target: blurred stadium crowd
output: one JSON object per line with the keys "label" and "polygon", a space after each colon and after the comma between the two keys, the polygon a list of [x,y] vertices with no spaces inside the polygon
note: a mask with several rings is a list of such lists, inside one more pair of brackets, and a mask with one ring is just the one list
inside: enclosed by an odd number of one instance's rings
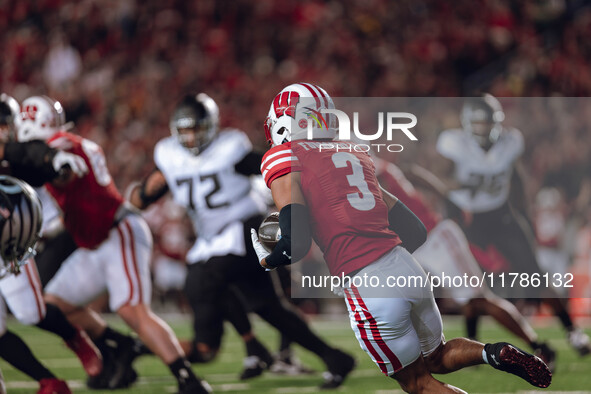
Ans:
{"label": "blurred stadium crowd", "polygon": [[[323,86],[333,96],[414,96],[468,96],[487,91],[499,97],[556,96],[575,97],[591,95],[591,8],[586,0],[548,0],[530,1],[502,0],[445,2],[432,0],[369,0],[276,2],[271,0],[250,1],[114,0],[2,0],[0,10],[0,45],[3,49],[0,65],[0,87],[20,100],[30,95],[46,94],[60,101],[80,134],[99,143],[106,152],[111,171],[120,189],[145,175],[152,167],[152,150],[156,141],[169,133],[168,116],[179,97],[188,90],[207,91],[220,105],[222,124],[245,130],[256,145],[264,146],[262,125],[271,97],[284,86],[297,80],[313,81]],[[549,113],[537,113],[524,133],[526,139],[525,166],[531,200],[542,187],[558,187],[555,223],[565,222],[556,232],[562,235],[573,220],[581,238],[591,218],[590,201],[591,147],[587,114],[557,130],[544,127]],[[589,265],[591,245],[589,239],[579,252]],[[574,236],[568,250],[573,255],[577,247]],[[165,226],[167,221],[157,217],[155,221]],[[181,215],[174,214],[173,222],[178,222]],[[176,240],[182,250],[183,240]]]}

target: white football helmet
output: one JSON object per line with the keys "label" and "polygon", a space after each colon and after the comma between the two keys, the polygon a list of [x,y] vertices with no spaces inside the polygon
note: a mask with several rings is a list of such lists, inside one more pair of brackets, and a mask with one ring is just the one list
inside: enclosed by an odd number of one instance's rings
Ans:
{"label": "white football helmet", "polygon": [[32,140],[48,140],[65,125],[65,114],[61,103],[46,96],[33,96],[24,100],[21,106],[20,119],[18,126],[17,139],[22,142]]}
{"label": "white football helmet", "polygon": [[312,139],[333,139],[336,135],[336,116],[332,114],[321,114],[320,109],[334,109],[334,102],[324,89],[316,85],[308,83],[296,83],[285,87],[275,98],[271,104],[269,112],[264,125],[266,139],[270,146],[276,146],[292,140],[304,139],[308,138],[308,121],[312,127]]}
{"label": "white football helmet", "polygon": [[35,253],[35,247],[40,235],[43,220],[41,203],[37,194],[31,186],[20,180],[10,176],[0,175],[0,258],[0,277],[9,273],[17,273],[22,265]]}

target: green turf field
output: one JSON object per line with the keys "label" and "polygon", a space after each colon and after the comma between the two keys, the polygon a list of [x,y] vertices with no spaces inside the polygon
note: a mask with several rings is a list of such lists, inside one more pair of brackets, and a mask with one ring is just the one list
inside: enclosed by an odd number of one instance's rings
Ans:
{"label": "green turf field", "polygon": [[[222,351],[213,363],[206,365],[197,365],[195,370],[209,381],[216,392],[265,393],[305,393],[317,392],[316,386],[321,380],[322,366],[318,359],[298,348],[297,353],[304,363],[319,371],[316,375],[292,377],[267,374],[246,382],[239,381],[237,377],[240,370],[243,356],[243,347],[232,330],[228,327]],[[336,321],[316,320],[312,323],[315,329],[333,344],[349,350],[358,358],[358,366],[341,389],[338,393],[372,393],[401,392],[395,382],[383,376],[357,344],[346,319]],[[538,391],[553,392],[591,392],[591,356],[581,359],[568,345],[562,331],[553,319],[535,327],[542,339],[547,339],[558,352],[557,372],[549,389]],[[8,326],[20,335],[36,354],[59,377],[67,379],[74,393],[102,393],[85,389],[83,372],[73,354],[68,351],[58,338],[33,327],[25,327],[11,321]],[[462,388],[471,393],[524,393],[536,390],[532,386],[511,375],[495,370],[488,366],[477,366],[445,376],[438,376],[444,381]],[[137,361],[135,365],[140,377],[132,389],[117,391],[121,393],[174,393],[177,386],[166,368],[155,357],[147,356]],[[5,376],[9,393],[35,393],[38,385],[0,359],[0,366]],[[518,345],[524,344],[509,335],[490,320],[481,321],[480,340],[492,342],[508,339]],[[263,323],[256,321],[256,330],[260,339],[275,350],[278,341],[276,333]],[[445,317],[444,322],[446,338],[451,338],[463,334],[461,320]],[[190,333],[188,320],[172,317],[167,319],[180,337],[187,337]],[[114,318],[113,323],[121,328],[120,322]]]}

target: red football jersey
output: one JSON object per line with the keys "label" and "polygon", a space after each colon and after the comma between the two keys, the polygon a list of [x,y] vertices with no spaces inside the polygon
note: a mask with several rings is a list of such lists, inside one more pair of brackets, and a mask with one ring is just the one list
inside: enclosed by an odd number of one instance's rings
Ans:
{"label": "red football jersey", "polygon": [[76,178],[62,188],[49,183],[45,185],[64,213],[65,227],[70,233],[78,246],[91,249],[96,247],[107,238],[110,230],[113,226],[116,212],[124,200],[115,185],[107,168],[104,154],[102,148],[95,143],[76,135],[62,131],[54,135],[47,143],[51,146],[75,154],[83,158],[88,166],[89,171],[84,177]]}
{"label": "red football jersey", "polygon": [[392,163],[380,159],[376,159],[377,163],[377,169],[376,174],[380,183],[384,189],[391,193],[395,196],[411,210],[424,224],[428,232],[432,230],[440,221],[441,217],[425,203],[422,196],[412,185],[397,166]]}
{"label": "red football jersey", "polygon": [[313,237],[324,254],[331,275],[348,274],[367,266],[402,242],[398,236],[388,228],[388,208],[382,197],[372,160],[367,153],[348,151],[354,144],[339,141],[339,149],[319,149],[321,143],[326,148],[329,144],[312,141],[295,141],[272,148],[263,158],[261,170],[269,187],[275,178],[297,170],[301,175],[301,187],[309,210]]}

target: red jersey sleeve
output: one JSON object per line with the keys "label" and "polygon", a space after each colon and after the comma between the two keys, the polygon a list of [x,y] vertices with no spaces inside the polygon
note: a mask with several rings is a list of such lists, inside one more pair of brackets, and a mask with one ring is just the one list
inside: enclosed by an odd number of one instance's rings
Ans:
{"label": "red jersey sleeve", "polygon": [[300,165],[297,157],[293,153],[291,146],[291,142],[287,142],[287,143],[276,146],[267,151],[263,157],[261,168],[261,172],[265,181],[266,185],[270,188],[272,181],[279,177],[292,172],[297,172],[301,171]]}

